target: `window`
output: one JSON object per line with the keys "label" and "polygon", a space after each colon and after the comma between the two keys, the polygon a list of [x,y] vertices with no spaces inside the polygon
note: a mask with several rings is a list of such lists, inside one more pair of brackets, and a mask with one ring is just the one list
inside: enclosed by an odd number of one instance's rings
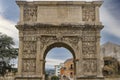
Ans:
{"label": "window", "polygon": [[73,69],[73,64],[71,64],[70,69]]}

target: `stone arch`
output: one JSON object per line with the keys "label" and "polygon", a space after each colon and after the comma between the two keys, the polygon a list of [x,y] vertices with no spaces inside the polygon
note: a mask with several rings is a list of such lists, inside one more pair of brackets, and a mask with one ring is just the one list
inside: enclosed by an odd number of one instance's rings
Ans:
{"label": "stone arch", "polygon": [[19,47],[18,74],[15,78],[15,80],[45,80],[43,70],[43,65],[45,62],[45,57],[48,51],[54,47],[64,47],[71,51],[74,57],[74,61],[76,70],[75,80],[104,80],[104,78],[102,74],[102,67],[101,69],[102,61],[100,51],[100,32],[103,27],[102,23],[100,22],[99,15],[99,9],[103,2],[101,1],[86,2],[84,1],[61,1],[63,2],[56,1],[50,2],[52,1],[35,1],[31,2],[23,1],[18,1],[18,0],[15,2],[19,5],[20,9],[20,20],[16,26],[16,27],[19,31]]}
{"label": "stone arch", "polygon": [[[63,47],[70,51],[73,57],[74,69],[74,76],[76,73],[76,65],[75,61],[76,59],[76,55],[74,50],[75,50],[69,43],[65,42],[55,42],[51,43],[47,45],[46,46],[45,50],[43,52],[43,60],[45,61],[46,56],[48,52],[52,49],[56,47]],[[45,63],[43,63],[43,73],[45,72],[44,69],[45,71],[44,67],[45,69]]]}
{"label": "stone arch", "polygon": [[73,47],[69,44],[65,42],[55,42],[51,43],[47,45],[46,46],[45,51],[43,51],[44,53],[43,54],[43,58],[44,60],[49,50],[50,51],[52,48],[57,47],[63,47],[69,50],[72,54],[74,59],[76,59],[76,55]]}

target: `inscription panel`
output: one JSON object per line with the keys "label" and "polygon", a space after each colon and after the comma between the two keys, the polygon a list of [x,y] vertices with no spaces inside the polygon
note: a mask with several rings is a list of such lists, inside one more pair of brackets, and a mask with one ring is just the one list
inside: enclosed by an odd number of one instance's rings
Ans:
{"label": "inscription panel", "polygon": [[82,14],[81,16],[82,9],[81,11],[81,6],[74,6],[74,7],[70,5],[68,6],[48,6],[50,7],[44,6],[39,6],[38,13],[41,13],[37,15],[39,15],[38,18],[38,22],[45,23],[55,24],[70,23],[80,23],[80,22],[82,19]]}

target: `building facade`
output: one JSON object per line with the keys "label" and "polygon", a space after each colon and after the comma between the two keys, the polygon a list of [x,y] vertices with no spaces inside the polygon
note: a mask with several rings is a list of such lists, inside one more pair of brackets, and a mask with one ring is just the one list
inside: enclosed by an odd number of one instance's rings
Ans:
{"label": "building facade", "polygon": [[69,59],[67,59],[64,63],[64,67],[61,68],[61,78],[65,79],[64,78],[71,80],[74,80],[74,69],[73,58]]}
{"label": "building facade", "polygon": [[59,65],[55,65],[55,74],[56,76],[60,76],[60,72],[61,66]]}

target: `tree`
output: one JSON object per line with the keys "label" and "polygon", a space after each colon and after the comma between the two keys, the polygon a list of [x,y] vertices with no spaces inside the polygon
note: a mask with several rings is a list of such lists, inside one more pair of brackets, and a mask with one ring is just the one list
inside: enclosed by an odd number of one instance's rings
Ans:
{"label": "tree", "polygon": [[[4,59],[8,59],[6,60],[9,61],[12,59],[17,57],[18,53],[18,49],[17,48],[13,48],[13,44],[14,46],[15,44],[12,38],[4,34],[0,33],[0,57],[2,60],[3,61],[7,61]],[[9,62],[6,63],[8,64]]]}
{"label": "tree", "polygon": [[53,76],[52,75],[51,80],[59,80],[59,77],[57,76]]}
{"label": "tree", "polygon": [[0,63],[0,75],[4,76],[6,74],[6,70],[11,71],[12,69],[12,65],[9,65],[10,60],[14,58],[17,58],[18,54],[18,48],[14,48],[13,45],[15,44],[12,38],[4,34],[0,33],[0,60],[1,58]]}

